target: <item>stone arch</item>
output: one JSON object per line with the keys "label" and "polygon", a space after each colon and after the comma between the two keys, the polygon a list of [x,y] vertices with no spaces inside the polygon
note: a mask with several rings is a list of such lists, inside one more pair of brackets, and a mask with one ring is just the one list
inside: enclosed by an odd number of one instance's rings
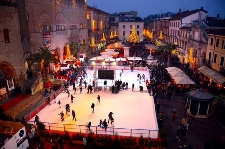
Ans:
{"label": "stone arch", "polygon": [[16,74],[15,70],[12,65],[5,61],[1,61],[3,62],[0,62],[0,69],[2,69],[3,70],[5,75],[5,79],[15,78]]}
{"label": "stone arch", "polygon": [[65,20],[66,20],[64,15],[61,13],[57,13],[56,16],[56,24],[65,24]]}
{"label": "stone arch", "polygon": [[77,19],[77,17],[75,13],[71,14],[71,15],[69,19],[70,20],[70,24],[78,24],[76,17]]}
{"label": "stone arch", "polygon": [[49,15],[45,13],[44,13],[40,15],[40,24],[49,25],[53,24],[52,23],[51,19]]}

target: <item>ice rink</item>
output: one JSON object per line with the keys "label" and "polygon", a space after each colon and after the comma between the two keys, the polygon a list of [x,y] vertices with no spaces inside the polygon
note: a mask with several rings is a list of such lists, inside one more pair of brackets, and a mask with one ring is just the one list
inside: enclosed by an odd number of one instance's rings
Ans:
{"label": "ice rink", "polygon": [[[145,82],[141,82],[137,81],[137,76],[138,72],[140,75],[145,74],[145,78],[149,79],[149,71],[139,71],[135,70],[132,72],[129,70],[124,70],[122,76],[119,75],[122,70],[116,70],[116,80],[120,80],[120,79],[124,82],[128,82],[128,90],[122,90],[117,94],[112,94],[109,89],[95,92],[91,94],[87,94],[87,90],[83,87],[82,94],[79,90],[78,84],[76,84],[77,91],[75,95],[73,89],[72,91],[72,86],[68,87],[71,95],[75,96],[73,103],[71,103],[71,99],[69,95],[63,92],[56,97],[56,101],[52,100],[51,105],[46,106],[41,112],[37,114],[42,122],[45,122],[46,126],[52,130],[60,130],[89,133],[89,131],[86,126],[91,121],[91,129],[94,133],[103,134],[113,134],[117,133],[122,136],[130,136],[130,135],[138,137],[142,134],[145,137],[158,138],[158,128],[153,97],[148,95]],[[108,120],[108,116],[109,112],[113,112],[114,123],[112,124],[109,123],[107,131],[103,129],[98,127],[100,119],[104,120],[104,119]],[[76,117],[77,121],[72,121],[72,115],[66,114],[65,105],[70,104],[70,112],[75,109]],[[87,70],[88,75],[85,79],[88,84],[92,84],[94,70]],[[62,122],[59,114],[62,110],[65,115],[65,120]],[[93,114],[92,112],[91,105],[93,102],[95,105],[95,110]],[[139,92],[139,87],[141,84],[144,88],[144,92]],[[113,83],[112,80],[108,80],[106,85],[110,86]],[[132,83],[134,83],[135,89],[133,93],[131,89]],[[99,81],[98,86],[103,86],[103,80]],[[100,104],[97,100],[97,95],[101,96]],[[60,99],[61,103],[61,109],[57,103]]]}

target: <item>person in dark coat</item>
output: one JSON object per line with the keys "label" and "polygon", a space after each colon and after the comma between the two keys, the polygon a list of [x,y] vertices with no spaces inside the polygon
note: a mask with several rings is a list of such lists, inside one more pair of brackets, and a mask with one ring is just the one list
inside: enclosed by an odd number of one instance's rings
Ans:
{"label": "person in dark coat", "polygon": [[64,149],[63,140],[60,136],[58,139],[58,143],[60,147],[60,149]]}
{"label": "person in dark coat", "polygon": [[97,96],[98,102],[100,102],[100,95]]}
{"label": "person in dark coat", "polygon": [[92,113],[94,113],[94,109],[95,105],[93,102],[91,106],[92,110]]}
{"label": "person in dark coat", "polygon": [[73,119],[71,119],[76,121],[76,115],[74,110],[72,110],[72,115]]}
{"label": "person in dark coat", "polygon": [[159,115],[160,108],[160,105],[157,101],[156,110]]}
{"label": "person in dark coat", "polygon": [[104,119],[103,124],[103,126],[106,132],[106,130],[108,125],[106,121],[106,119]]}
{"label": "person in dark coat", "polygon": [[134,91],[134,82],[132,85],[132,91]]}
{"label": "person in dark coat", "polygon": [[172,115],[173,121],[175,121],[176,115],[176,110],[174,108]]}
{"label": "person in dark coat", "polygon": [[75,98],[71,93],[71,103],[73,103],[73,99]]}
{"label": "person in dark coat", "polygon": [[63,111],[59,114],[61,117],[61,121],[64,121],[64,115]]}

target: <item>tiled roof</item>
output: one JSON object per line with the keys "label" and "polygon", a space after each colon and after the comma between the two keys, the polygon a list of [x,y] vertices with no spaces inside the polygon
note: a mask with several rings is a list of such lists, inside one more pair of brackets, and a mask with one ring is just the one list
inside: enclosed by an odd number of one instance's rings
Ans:
{"label": "tiled roof", "polygon": [[221,29],[219,30],[206,30],[206,33],[209,34],[218,35],[225,36],[225,29]]}
{"label": "tiled roof", "polygon": [[106,12],[101,10],[87,5],[87,10],[91,10],[101,12],[99,13],[103,13],[108,15],[110,14]]}
{"label": "tiled roof", "polygon": [[186,17],[196,13],[200,11],[202,11],[206,13],[208,12],[203,9],[196,9],[194,10],[188,11],[190,10],[184,11],[182,12],[177,14],[172,17],[171,17],[170,21],[177,20],[179,20]]}
{"label": "tiled roof", "polygon": [[121,22],[143,22],[143,19],[139,17],[126,17],[128,18],[123,18],[120,20],[118,21]]}
{"label": "tiled roof", "polygon": [[210,27],[225,27],[225,19],[222,19],[214,17],[207,17],[206,20],[206,24]]}

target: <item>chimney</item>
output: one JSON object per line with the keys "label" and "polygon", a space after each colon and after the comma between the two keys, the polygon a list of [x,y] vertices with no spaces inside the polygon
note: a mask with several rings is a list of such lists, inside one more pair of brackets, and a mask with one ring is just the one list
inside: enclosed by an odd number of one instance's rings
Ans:
{"label": "chimney", "polygon": [[220,18],[220,14],[217,14],[217,18]]}
{"label": "chimney", "polygon": [[179,13],[181,13],[181,7],[179,10]]}
{"label": "chimney", "polygon": [[203,10],[203,7],[201,7],[200,10]]}

